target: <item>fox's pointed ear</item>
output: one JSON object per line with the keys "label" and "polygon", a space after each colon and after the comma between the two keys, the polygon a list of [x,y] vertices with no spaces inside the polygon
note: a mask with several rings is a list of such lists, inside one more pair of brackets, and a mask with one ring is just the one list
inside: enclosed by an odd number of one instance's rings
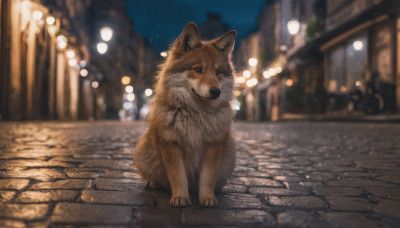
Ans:
{"label": "fox's pointed ear", "polygon": [[195,23],[191,22],[189,22],[185,27],[180,35],[177,40],[176,47],[186,52],[192,50],[201,44],[201,40],[199,34],[198,29]]}
{"label": "fox's pointed ear", "polygon": [[226,34],[219,38],[214,41],[214,44],[216,48],[222,51],[230,53],[233,50],[235,42],[237,36],[237,32],[232,30],[232,31],[227,32]]}

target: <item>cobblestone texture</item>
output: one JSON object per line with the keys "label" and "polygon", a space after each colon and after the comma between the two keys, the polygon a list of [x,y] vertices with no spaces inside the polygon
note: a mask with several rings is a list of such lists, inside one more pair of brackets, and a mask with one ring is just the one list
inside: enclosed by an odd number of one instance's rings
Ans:
{"label": "cobblestone texture", "polygon": [[400,124],[343,123],[331,122],[234,123],[234,133],[237,140],[237,162],[233,177],[217,196],[219,204],[215,209],[199,208],[196,193],[191,194],[192,207],[177,209],[168,206],[170,193],[162,190],[144,190],[145,185],[133,168],[132,156],[136,142],[146,128],[146,123],[139,122],[135,123],[104,122],[84,123],[43,122],[38,123],[1,123],[0,124],[0,227],[72,227],[77,226],[100,227],[196,227],[200,226],[225,227],[399,227],[400,221]]}

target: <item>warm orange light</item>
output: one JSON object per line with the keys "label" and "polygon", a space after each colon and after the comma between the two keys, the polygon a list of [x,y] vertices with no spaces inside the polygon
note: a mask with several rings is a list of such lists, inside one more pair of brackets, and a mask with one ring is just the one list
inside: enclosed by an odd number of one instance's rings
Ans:
{"label": "warm orange light", "polygon": [[294,83],[292,79],[287,79],[286,82],[286,86],[290,87],[293,86]]}
{"label": "warm orange light", "polygon": [[347,89],[346,86],[342,86],[341,89],[342,92],[345,93]]}
{"label": "warm orange light", "polygon": [[251,76],[251,72],[249,70],[245,70],[244,72],[243,70],[243,76],[246,78],[250,78]]}
{"label": "warm orange light", "polygon": [[98,88],[99,84],[97,81],[93,81],[92,84],[93,89],[94,88]]}
{"label": "warm orange light", "polygon": [[129,84],[131,82],[131,78],[128,76],[123,76],[121,80],[122,84],[125,85]]}
{"label": "warm orange light", "polygon": [[246,83],[246,78],[244,77],[236,77],[235,80],[235,82],[239,84],[243,84]]}
{"label": "warm orange light", "polygon": [[252,87],[258,84],[258,80],[256,78],[252,78],[252,79],[247,80],[246,85],[251,88]]}

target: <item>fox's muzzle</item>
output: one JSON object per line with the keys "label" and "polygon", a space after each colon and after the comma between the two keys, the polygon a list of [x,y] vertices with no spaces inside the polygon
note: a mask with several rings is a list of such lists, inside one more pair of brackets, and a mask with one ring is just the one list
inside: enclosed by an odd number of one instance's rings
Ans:
{"label": "fox's muzzle", "polygon": [[219,88],[213,87],[212,87],[209,92],[210,92],[211,99],[215,99],[219,97],[221,93],[221,90]]}

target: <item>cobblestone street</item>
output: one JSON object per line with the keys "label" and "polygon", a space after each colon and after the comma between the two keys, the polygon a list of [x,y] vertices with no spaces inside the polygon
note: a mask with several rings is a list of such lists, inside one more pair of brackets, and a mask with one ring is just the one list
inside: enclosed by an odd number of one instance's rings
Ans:
{"label": "cobblestone street", "polygon": [[146,123],[94,122],[75,122],[12,123],[2,122],[0,128],[0,227],[94,226],[117,227],[189,227],[193,226],[238,227],[400,227],[400,125],[391,124],[326,122],[238,123],[234,123],[234,132],[237,143],[237,163],[233,177],[217,196],[219,205],[213,209],[199,208],[196,194],[191,194],[192,207],[178,209],[168,206],[170,193],[160,190],[144,190],[145,185],[134,170],[132,158],[135,143],[146,128]]}

